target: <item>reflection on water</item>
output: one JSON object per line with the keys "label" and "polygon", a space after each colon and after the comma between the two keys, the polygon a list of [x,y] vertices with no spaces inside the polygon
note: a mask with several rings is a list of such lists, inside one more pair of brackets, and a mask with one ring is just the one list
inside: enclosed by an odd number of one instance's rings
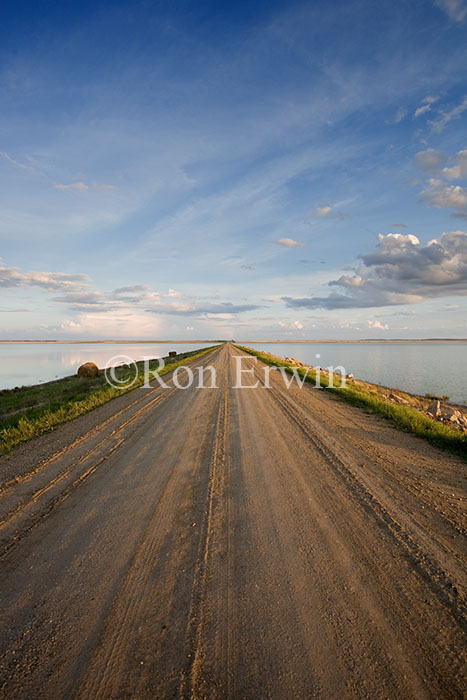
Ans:
{"label": "reflection on water", "polygon": [[[189,343],[183,344],[110,344],[63,344],[57,345],[33,343],[24,344],[0,344],[0,389],[40,383],[75,374],[78,367],[85,362],[92,361],[101,368],[105,367],[108,361],[115,356],[125,355],[135,361],[141,360],[147,357],[154,358],[166,356],[171,349],[181,353],[186,352],[203,347],[201,343],[193,344]],[[120,364],[124,361],[120,356],[114,364]]]}
{"label": "reflection on water", "polygon": [[430,393],[449,396],[453,403],[467,403],[467,343],[446,343],[434,342],[424,343],[404,342],[400,343],[279,343],[275,344],[259,343],[253,345],[254,349],[270,352],[281,357],[290,356],[308,364],[319,365],[323,367],[341,365],[356,377],[372,382],[418,394]]}
{"label": "reflection on water", "polygon": [[[414,343],[399,343],[299,343],[255,344],[254,348],[264,350],[280,356],[292,356],[306,363],[325,367],[341,365],[349,372],[362,379],[424,395],[428,392],[441,395],[447,394],[454,403],[467,403],[467,343]],[[28,343],[0,345],[0,388],[7,388],[38,383],[73,374],[82,363],[92,361],[102,368],[115,355],[126,355],[136,361],[148,356],[152,358],[166,356],[170,350],[185,352],[199,348],[203,344],[91,344],[63,344],[57,345]]]}

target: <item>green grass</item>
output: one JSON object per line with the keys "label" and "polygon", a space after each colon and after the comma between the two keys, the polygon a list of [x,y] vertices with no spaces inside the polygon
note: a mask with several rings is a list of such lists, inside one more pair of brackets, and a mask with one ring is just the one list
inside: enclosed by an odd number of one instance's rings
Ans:
{"label": "green grass", "polygon": [[[328,377],[320,372],[320,383],[324,390],[347,402],[360,407],[371,413],[377,414],[391,421],[394,426],[402,431],[412,433],[438,447],[460,455],[467,459],[467,435],[428,417],[411,406],[400,405],[392,403],[354,384],[348,380],[346,386],[341,386],[339,375],[333,374],[335,387],[330,387]],[[289,363],[264,353],[241,346],[236,347],[272,366],[284,367],[288,373],[292,375],[292,367]],[[309,369],[305,380],[316,385],[316,372]],[[300,377],[304,376],[307,368],[296,368]]]}
{"label": "green grass", "polygon": [[[0,455],[8,452],[21,443],[32,438],[52,430],[56,427],[96,408],[113,399],[141,386],[144,382],[143,362],[138,362],[138,377],[130,388],[124,389],[115,388],[107,384],[103,371],[97,378],[80,378],[73,376],[35,386],[0,391]],[[214,346],[202,350],[184,353],[174,358],[164,358],[166,365],[158,374],[162,376],[210,352]],[[117,368],[116,375],[120,380],[126,377],[134,378],[134,373],[127,365]],[[150,370],[154,370],[158,367],[157,359],[149,363]]]}

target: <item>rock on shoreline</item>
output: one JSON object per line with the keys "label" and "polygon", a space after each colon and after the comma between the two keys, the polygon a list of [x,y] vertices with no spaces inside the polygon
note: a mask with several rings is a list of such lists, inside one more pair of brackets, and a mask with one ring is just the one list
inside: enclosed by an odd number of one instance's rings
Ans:
{"label": "rock on shoreline", "polygon": [[[419,396],[381,385],[354,378],[352,373],[344,375],[349,385],[359,387],[388,402],[404,406],[411,406],[431,419],[438,421],[456,430],[467,433],[467,408],[442,402],[442,400]],[[304,368],[309,368],[322,374],[329,375],[328,371],[320,367],[306,364],[292,357],[281,358],[270,352],[264,353],[274,359],[286,362],[291,365]]]}

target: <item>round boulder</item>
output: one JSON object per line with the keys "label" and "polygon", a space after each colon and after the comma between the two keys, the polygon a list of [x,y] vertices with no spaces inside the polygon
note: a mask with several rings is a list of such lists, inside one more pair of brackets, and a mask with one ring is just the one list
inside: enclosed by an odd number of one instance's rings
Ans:
{"label": "round boulder", "polygon": [[99,370],[96,364],[92,362],[87,362],[79,367],[77,371],[77,377],[95,377],[99,376]]}

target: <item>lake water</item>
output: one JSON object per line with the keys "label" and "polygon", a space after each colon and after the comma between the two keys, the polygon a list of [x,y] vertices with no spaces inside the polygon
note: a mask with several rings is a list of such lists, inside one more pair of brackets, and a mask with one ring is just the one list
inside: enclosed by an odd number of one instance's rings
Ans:
{"label": "lake water", "polygon": [[[117,343],[101,344],[97,343],[69,344],[53,344],[25,343],[23,344],[0,344],[0,389],[41,383],[75,374],[79,366],[85,362],[92,361],[102,369],[112,358],[116,358],[111,365],[125,364],[132,360],[137,361],[149,357],[154,358],[167,356],[171,350],[183,353],[203,347],[202,343],[132,344],[121,344]],[[207,343],[204,347],[215,344]]]}
{"label": "lake water", "polygon": [[352,373],[357,378],[422,395],[429,393],[449,396],[452,403],[467,404],[467,343],[457,342],[448,343],[430,342],[419,343],[403,342],[401,343],[285,343],[257,343],[250,346],[255,349],[270,352],[281,357],[289,356],[308,364],[318,365],[325,368],[331,365],[335,367],[342,365],[348,373]]}
{"label": "lake water", "polygon": [[[352,373],[358,378],[423,395],[427,392],[442,395],[447,394],[452,402],[467,404],[467,343],[409,343],[296,343],[279,343],[269,344],[265,342],[252,345],[255,349],[269,351],[281,357],[290,356],[307,363],[324,367],[342,365],[348,373]],[[169,351],[186,352],[202,347],[201,343],[193,344],[117,344],[50,344],[29,343],[25,344],[0,344],[0,389],[39,383],[74,374],[79,366],[85,362],[92,361],[102,368],[113,357],[123,355],[136,361],[148,356],[152,358],[167,356]],[[129,361],[118,357],[112,364],[118,364]]]}

